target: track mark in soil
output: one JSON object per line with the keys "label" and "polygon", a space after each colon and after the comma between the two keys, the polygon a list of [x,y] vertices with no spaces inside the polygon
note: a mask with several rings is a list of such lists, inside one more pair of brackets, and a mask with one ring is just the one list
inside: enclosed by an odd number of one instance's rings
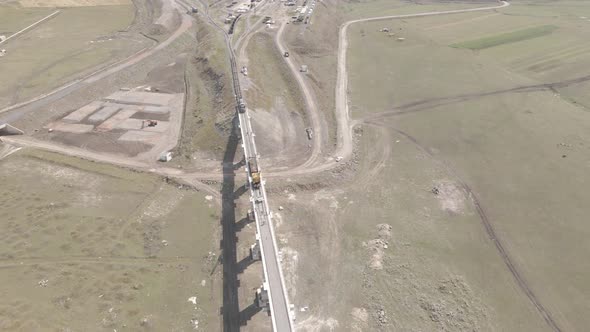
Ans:
{"label": "track mark in soil", "polygon": [[[472,190],[470,186],[458,176],[458,172],[442,160],[433,155],[429,149],[421,144],[418,140],[409,134],[395,127],[387,126],[391,129],[403,136],[417,146],[423,152],[431,158],[435,162],[442,166],[445,171],[455,178],[457,182],[470,197],[473,203],[488,236],[492,241],[496,249],[519,287],[533,305],[541,315],[545,321],[553,331],[560,332],[562,331],[553,318],[548,310],[544,307],[517,268],[503,244],[501,239],[496,232],[476,194]],[[369,121],[368,124],[376,126],[383,126],[385,124]],[[587,77],[590,81],[590,76]]]}

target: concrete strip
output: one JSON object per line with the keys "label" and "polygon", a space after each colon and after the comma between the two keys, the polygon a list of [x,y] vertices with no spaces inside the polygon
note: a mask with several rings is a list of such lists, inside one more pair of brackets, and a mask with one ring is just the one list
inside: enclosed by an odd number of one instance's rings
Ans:
{"label": "concrete strip", "polygon": [[103,122],[115,113],[122,107],[118,106],[115,106],[108,104],[107,105],[109,106],[106,106],[88,118],[88,121],[93,122]]}
{"label": "concrete strip", "polygon": [[144,106],[140,108],[140,111],[143,112],[157,114],[166,114],[170,112],[170,108],[165,106],[160,107],[158,106]]}
{"label": "concrete strip", "polygon": [[73,133],[80,134],[91,132],[94,128],[94,125],[78,124],[60,122],[56,122],[46,126],[46,128],[55,130],[56,131]]}
{"label": "concrete strip", "polygon": [[162,121],[158,121],[158,125],[154,127],[148,127],[146,120],[138,119],[132,119],[130,118],[125,120],[118,123],[115,128],[119,129],[134,130],[141,130],[151,132],[156,132],[160,133],[165,131],[169,128],[169,123]]}
{"label": "concrete strip", "polygon": [[135,91],[118,91],[108,97],[109,100],[113,100],[128,103],[142,105],[140,104],[161,105],[168,105],[172,99],[173,99],[178,95],[174,94],[168,94],[151,92]]}
{"label": "concrete strip", "polygon": [[118,140],[123,141],[141,142],[153,145],[155,140],[157,140],[160,136],[158,133],[154,132],[150,132],[135,130],[130,130],[121,136]]}
{"label": "concrete strip", "polygon": [[109,131],[116,127],[119,123],[128,119],[132,116],[138,111],[134,109],[123,109],[97,127],[97,130],[102,131]]}
{"label": "concrete strip", "polygon": [[103,103],[99,101],[94,101],[91,103],[86,105],[71,113],[67,116],[62,119],[63,121],[70,122],[79,122],[94,112],[98,109],[103,105]]}

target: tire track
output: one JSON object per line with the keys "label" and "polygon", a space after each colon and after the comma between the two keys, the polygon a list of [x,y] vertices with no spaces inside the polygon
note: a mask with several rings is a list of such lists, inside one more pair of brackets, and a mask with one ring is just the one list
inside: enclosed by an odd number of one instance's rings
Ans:
{"label": "tire track", "polygon": [[558,94],[558,90],[573,85],[583,83],[590,81],[590,75],[586,75],[579,77],[557,82],[531,85],[478,93],[466,94],[446,97],[442,97],[426,99],[409,103],[396,107],[392,110],[373,114],[362,118],[361,121],[370,122],[388,117],[406,114],[428,111],[440,106],[463,102],[479,98],[510,93],[527,93],[545,91],[550,91]]}
{"label": "tire track", "polygon": [[[547,324],[553,331],[558,332],[562,331],[558,324],[556,323],[551,314],[540,301],[528,284],[526,280],[519,271],[516,265],[510,256],[503,243],[496,231],[477,196],[466,182],[459,176],[458,172],[443,160],[437,158],[428,148],[424,146],[415,138],[406,132],[391,126],[386,126],[404,137],[415,145],[430,158],[436,163],[440,165],[447,173],[454,177],[464,191],[467,192],[475,207],[478,215],[487,235],[493,243],[502,260],[505,264],[516,282],[518,286],[541,315]],[[370,121],[368,124],[379,127],[385,126],[381,123]]]}

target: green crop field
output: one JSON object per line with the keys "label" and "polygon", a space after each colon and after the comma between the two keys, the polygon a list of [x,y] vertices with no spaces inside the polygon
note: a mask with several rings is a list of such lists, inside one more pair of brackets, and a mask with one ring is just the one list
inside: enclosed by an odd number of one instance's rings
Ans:
{"label": "green crop field", "polygon": [[553,25],[544,25],[541,26],[518,30],[510,32],[468,41],[454,44],[450,47],[463,48],[475,50],[479,50],[505,44],[517,42],[540,37],[550,34],[559,28]]}

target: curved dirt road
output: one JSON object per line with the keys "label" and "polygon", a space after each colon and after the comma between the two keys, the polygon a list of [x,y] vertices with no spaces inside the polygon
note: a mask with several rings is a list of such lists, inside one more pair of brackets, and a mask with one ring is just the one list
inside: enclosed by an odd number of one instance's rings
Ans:
{"label": "curved dirt road", "polygon": [[[331,154],[347,160],[351,157],[353,150],[352,130],[357,123],[356,121],[351,121],[348,108],[348,78],[346,53],[348,48],[347,32],[349,26],[355,23],[391,19],[409,18],[440,15],[480,11],[491,10],[506,7],[510,5],[508,2],[503,1],[501,5],[467,9],[399,15],[383,16],[348,21],[341,25],[339,32],[339,40],[337,68],[336,101],[335,117],[337,122],[337,145],[336,150]],[[275,172],[266,175],[266,177],[276,177],[283,176],[304,175],[322,172],[338,166],[337,160],[331,160],[319,165],[309,167],[313,161],[309,161],[291,170]],[[302,90],[308,92],[304,94],[309,112],[313,114],[313,117],[319,124],[318,111],[309,88],[297,69],[291,61],[287,61]],[[283,24],[277,34],[276,41],[282,53],[286,49],[281,39],[282,35],[282,31],[286,24]],[[314,132],[322,133],[321,128],[314,123]],[[321,144],[321,140],[317,139],[314,143]]]}
{"label": "curved dirt road", "polygon": [[[301,165],[295,168],[299,170],[305,169],[314,164],[321,153],[322,142],[324,141],[324,135],[319,112],[315,98],[308,84],[305,82],[304,77],[300,72],[291,58],[285,58],[286,61],[293,75],[296,79],[299,85],[305,99],[307,114],[312,127],[314,136],[312,146],[312,151],[310,157]],[[283,22],[280,27],[275,37],[275,42],[281,54],[284,54],[287,50],[282,40],[282,35],[287,22]]]}

